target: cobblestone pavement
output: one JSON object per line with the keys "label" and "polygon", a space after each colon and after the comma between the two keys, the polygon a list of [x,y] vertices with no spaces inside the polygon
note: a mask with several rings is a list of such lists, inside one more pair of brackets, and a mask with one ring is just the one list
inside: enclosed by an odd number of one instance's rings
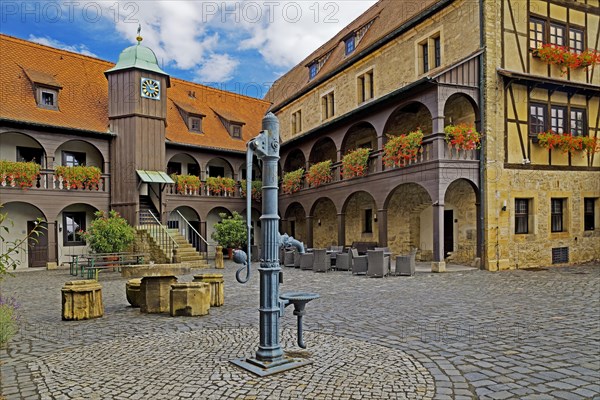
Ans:
{"label": "cobblestone pavement", "polygon": [[[101,273],[105,317],[87,321],[61,321],[61,288],[64,282],[72,279],[66,270],[18,273],[2,282],[2,295],[15,295],[21,304],[22,325],[20,333],[0,353],[0,391],[7,399],[69,399],[173,399],[177,398],[302,399],[484,398],[571,399],[600,398],[600,265],[500,272],[470,271],[441,274],[420,273],[413,277],[365,278],[341,271],[322,274],[285,268],[282,291],[311,291],[322,296],[308,305],[305,320],[307,351],[295,346],[295,319],[289,308],[282,320],[284,348],[296,357],[309,357],[314,364],[271,377],[257,378],[237,369],[228,362],[231,358],[252,356],[258,345],[258,273],[254,271],[250,282],[244,286],[235,282],[235,266],[227,264],[225,272],[225,306],[211,309],[205,317],[176,317],[143,314],[128,306],[125,296],[125,280],[116,273]],[[179,280],[191,282],[191,274]]]}

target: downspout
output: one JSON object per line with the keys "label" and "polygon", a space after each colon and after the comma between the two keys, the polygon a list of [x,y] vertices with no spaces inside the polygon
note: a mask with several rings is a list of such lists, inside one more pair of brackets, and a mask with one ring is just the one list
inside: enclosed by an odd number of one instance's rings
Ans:
{"label": "downspout", "polygon": [[[484,244],[485,242],[485,214],[486,204],[485,175],[486,155],[487,138],[485,134],[482,137],[482,142],[480,155],[479,172],[479,185],[480,197],[478,236],[478,242],[480,261],[480,269],[485,269],[486,252]],[[479,88],[480,120],[482,132],[485,132],[486,123],[485,122],[486,108],[484,91],[486,82],[485,78],[486,74],[484,65],[486,61],[487,49],[486,49],[485,26],[484,17],[485,19],[484,4],[484,0],[479,0],[480,36],[480,47],[484,50],[480,57],[480,64],[479,68],[480,77]]]}

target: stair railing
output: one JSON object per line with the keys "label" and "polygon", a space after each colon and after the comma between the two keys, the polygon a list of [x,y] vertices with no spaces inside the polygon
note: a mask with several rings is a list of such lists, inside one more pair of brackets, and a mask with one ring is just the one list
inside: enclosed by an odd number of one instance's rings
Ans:
{"label": "stair railing", "polygon": [[[192,245],[196,250],[202,253],[206,253],[205,256],[207,256],[210,244],[206,240],[190,223],[180,212],[179,210],[176,210],[180,220],[184,223],[179,225],[179,229],[183,232],[184,236]],[[205,249],[202,249],[201,243],[205,243]],[[187,236],[185,236],[185,228],[187,228],[188,232]],[[182,230],[182,225],[186,227]]]}
{"label": "stair railing", "polygon": [[175,250],[179,247],[176,241],[168,231],[166,227],[162,224],[160,222],[157,217],[153,214],[151,210],[147,210],[147,213],[151,216],[155,223],[156,224],[149,224],[145,226],[148,232],[162,250],[165,251],[165,255],[170,256],[171,262],[175,262]]}

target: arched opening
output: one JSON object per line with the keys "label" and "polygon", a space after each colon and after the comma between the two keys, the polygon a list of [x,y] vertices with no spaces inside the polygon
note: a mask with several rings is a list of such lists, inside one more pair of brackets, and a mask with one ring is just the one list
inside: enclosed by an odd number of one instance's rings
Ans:
{"label": "arched opening", "polygon": [[366,242],[378,242],[379,238],[379,229],[377,221],[377,207],[374,199],[368,192],[360,191],[350,195],[344,204],[343,211],[345,215],[345,239],[347,244],[357,241]]}
{"label": "arched opening", "polygon": [[396,136],[408,133],[419,128],[422,130],[425,136],[432,134],[432,115],[428,108],[421,103],[414,102],[403,106],[394,111],[387,121],[385,126],[384,133],[386,136]]}
{"label": "arched opening", "polygon": [[422,261],[433,259],[433,217],[432,200],[428,192],[420,185],[413,183],[397,186],[390,194],[386,200],[388,231],[388,246],[394,254],[408,254],[413,247],[419,248],[418,254]]}
{"label": "arched opening", "polygon": [[458,179],[450,184],[446,190],[444,201],[444,256],[449,257],[449,261],[456,263],[461,263],[470,264],[475,258],[477,254],[477,190],[474,184],[464,179]]}
{"label": "arched opening", "polygon": [[[251,212],[252,229],[251,232],[251,245],[261,246],[262,238],[262,230],[261,228],[262,224],[260,218],[262,214],[258,209],[252,207]],[[244,209],[242,215],[246,220],[247,215],[247,211],[248,210]]]}
{"label": "arched opening", "polygon": [[471,98],[464,94],[460,93],[456,93],[449,97],[446,102],[444,108],[444,118],[445,116],[444,126],[453,125],[464,123],[468,125],[475,125],[475,123],[478,119],[478,114],[476,105],[473,102]]}
{"label": "arched opening", "polygon": [[287,209],[285,215],[286,224],[285,228],[285,232],[281,233],[286,233],[291,236],[300,241],[305,242],[307,238],[307,234],[306,213],[302,205],[298,203],[292,203]]}
{"label": "arched opening", "polygon": [[368,148],[372,150],[377,150],[377,133],[374,127],[369,122],[361,122],[349,128],[344,138],[342,145],[342,155],[359,148]]}
{"label": "arched opening", "polygon": [[87,142],[79,140],[70,140],[60,145],[56,150],[54,156],[55,157],[54,164],[56,165],[69,166],[93,166],[98,168],[104,173],[104,159],[100,151],[93,145]]}
{"label": "arched opening", "polygon": [[[261,181],[262,179],[262,171],[256,159],[254,160],[253,160],[251,181]],[[238,177],[240,177],[240,180],[246,180],[248,176],[246,163],[244,161],[240,167],[238,171]]]}
{"label": "arched opening", "polygon": [[[7,228],[8,232],[3,231],[2,236],[4,240],[0,242],[0,251],[4,254],[13,243],[23,240],[36,226],[38,218],[45,221],[46,217],[42,211],[36,207],[28,203],[22,202],[11,202],[3,204],[0,212],[7,215],[7,220],[1,226]],[[14,253],[10,254],[11,258],[17,263],[17,268],[38,267],[45,267],[48,260],[48,234],[47,230],[48,225],[44,222],[38,230],[42,234],[36,237],[37,241],[31,240],[23,246],[21,250],[18,254]]]}
{"label": "arched opening", "polygon": [[293,149],[288,155],[285,161],[284,169],[284,173],[294,171],[306,167],[306,160],[303,152],[298,149]]}
{"label": "arched opening", "polygon": [[333,162],[337,162],[337,149],[335,144],[331,138],[325,137],[316,142],[313,146],[310,154],[309,161],[311,165],[324,161],[330,160]]}
{"label": "arched opening", "polygon": [[4,133],[0,133],[0,159],[9,161],[28,162],[32,161],[40,164],[42,168],[46,168],[46,154],[42,145],[36,140],[26,134],[15,132],[8,132]]}
{"label": "arched opening", "polygon": [[180,175],[192,175],[200,177],[201,175],[200,165],[198,163],[193,157],[188,154],[182,153],[175,155],[171,157],[167,164],[166,170],[169,175],[173,174]]}
{"label": "arched opening", "polygon": [[[325,248],[332,245],[338,245],[337,209],[332,200],[328,198],[319,198],[313,206],[311,214],[313,217],[313,246],[317,248]],[[339,245],[344,245],[343,243]]]}
{"label": "arched opening", "polygon": [[205,244],[201,238],[201,220],[197,212],[193,208],[186,206],[180,206],[173,210],[169,215],[167,222],[168,228],[177,229],[181,235],[185,237],[188,241],[198,251],[206,251],[206,247]]}
{"label": "arched opening", "polygon": [[214,254],[215,248],[218,244],[212,237],[214,230],[215,223],[216,224],[222,220],[219,214],[224,213],[230,216],[232,215],[232,212],[228,209],[224,207],[216,207],[211,210],[207,215],[206,220],[206,238],[210,245],[208,250],[209,254]]}
{"label": "arched opening", "polygon": [[95,217],[94,214],[99,210],[90,205],[81,203],[76,203],[63,208],[57,217],[58,235],[57,239],[58,245],[58,249],[59,263],[70,261],[70,255],[80,255],[89,253],[90,249],[81,236],[81,231],[85,231],[89,228],[92,221]]}
{"label": "arched opening", "polygon": [[230,163],[226,160],[222,158],[213,158],[207,163],[206,170],[206,177],[216,177],[233,178],[233,169]]}

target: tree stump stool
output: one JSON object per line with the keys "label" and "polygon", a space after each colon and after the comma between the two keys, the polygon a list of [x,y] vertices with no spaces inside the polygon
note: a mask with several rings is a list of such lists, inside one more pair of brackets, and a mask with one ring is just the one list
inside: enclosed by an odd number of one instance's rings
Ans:
{"label": "tree stump stool", "polygon": [[147,276],[142,278],[140,289],[140,311],[143,313],[168,313],[170,310],[170,293],[171,285],[177,282],[177,277],[170,275],[164,276]]}
{"label": "tree stump stool", "polygon": [[127,281],[126,286],[126,297],[128,301],[133,308],[139,308],[141,303],[141,278],[135,278]]}
{"label": "tree stump stool", "polygon": [[170,298],[170,316],[200,316],[209,314],[210,302],[210,294],[211,292],[209,283],[195,282],[189,283],[176,283],[171,285]]}
{"label": "tree stump stool", "polygon": [[211,298],[210,305],[218,307],[224,305],[224,281],[223,274],[211,273],[200,274],[194,275],[194,282],[200,282],[209,283],[211,288]]}
{"label": "tree stump stool", "polygon": [[66,282],[64,286],[61,290],[62,294],[62,320],[83,320],[101,317],[103,316],[104,310],[102,299],[102,286],[95,280],[79,280]]}
{"label": "tree stump stool", "polygon": [[215,258],[215,268],[218,269],[224,269],[224,261],[223,250],[222,246],[218,246],[216,247]]}

